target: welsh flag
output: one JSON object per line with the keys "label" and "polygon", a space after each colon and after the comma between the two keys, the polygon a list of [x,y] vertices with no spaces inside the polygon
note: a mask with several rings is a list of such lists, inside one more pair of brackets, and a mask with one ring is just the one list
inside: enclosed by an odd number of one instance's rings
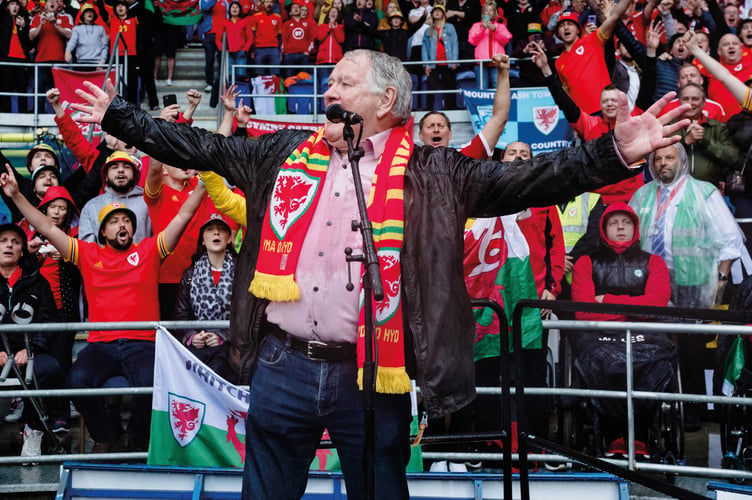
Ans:
{"label": "welsh flag", "polygon": [[[250,398],[248,391],[230,384],[207,367],[165,329],[159,327],[156,338],[154,378],[150,440],[147,461],[148,465],[170,465],[208,467],[243,467],[245,458],[245,419]],[[318,449],[310,469],[319,470],[340,471],[339,461],[335,449]],[[422,456],[419,448],[414,448],[407,471],[422,471]],[[414,402],[412,435],[418,432],[417,413]],[[329,439],[326,430],[322,438]]]}
{"label": "welsh flag", "polygon": [[[517,223],[518,214],[502,216],[502,223],[505,229],[504,236],[507,249],[507,257],[497,278],[497,282],[501,284],[510,337],[510,351],[512,346],[513,318],[514,308],[519,301],[525,299],[539,299],[529,256],[529,248],[526,240]],[[543,330],[540,310],[528,308],[523,311],[521,330],[523,348],[540,348]]]}
{"label": "welsh flag", "polygon": [[[463,264],[466,289],[471,298],[488,298],[504,306],[504,302],[501,291],[502,285],[496,281],[502,265],[506,259],[506,245],[504,241],[504,228],[499,217],[470,219],[466,222],[464,234],[464,253]],[[474,353],[474,361],[499,355],[499,334],[500,328],[497,316],[490,308],[474,308],[473,312],[476,322]]]}
{"label": "welsh flag", "polygon": [[[510,350],[512,345],[513,310],[518,301],[524,299],[539,299],[529,258],[529,247],[516,221],[517,214],[502,217],[471,219],[467,221],[464,235],[464,268],[465,282],[469,295],[473,298],[489,298],[503,305],[509,326]],[[499,356],[499,326],[497,318],[490,308],[479,309],[475,308],[474,313],[476,321],[476,333],[474,351],[474,360]],[[524,348],[539,348],[541,343],[542,327],[539,310],[529,309],[523,313],[522,344]]]}
{"label": "welsh flag", "polygon": [[248,391],[236,387],[217,375],[207,367],[166,330],[157,329],[154,377],[151,429],[147,463],[151,465],[168,465],[218,467],[242,467],[245,459],[245,418],[250,400]]}

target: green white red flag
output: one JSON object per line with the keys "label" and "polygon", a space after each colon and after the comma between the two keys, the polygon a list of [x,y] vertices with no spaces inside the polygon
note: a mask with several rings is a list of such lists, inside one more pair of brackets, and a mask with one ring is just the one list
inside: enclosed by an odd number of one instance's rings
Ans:
{"label": "green white red flag", "polygon": [[[215,373],[199,360],[169,332],[162,328],[158,328],[156,338],[151,428],[147,464],[152,465],[171,465],[205,467],[243,467],[245,458],[245,420],[250,399],[247,390],[231,384]],[[340,464],[335,449],[318,449],[311,466],[313,470],[340,471]],[[408,471],[422,471],[422,457],[419,447],[413,449]],[[417,432],[417,420],[415,416],[411,435]],[[326,430],[322,438],[329,439]]]}

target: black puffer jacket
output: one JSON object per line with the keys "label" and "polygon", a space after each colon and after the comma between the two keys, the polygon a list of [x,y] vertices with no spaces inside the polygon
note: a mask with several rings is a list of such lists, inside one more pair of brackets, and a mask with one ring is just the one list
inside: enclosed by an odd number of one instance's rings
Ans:
{"label": "black puffer jacket", "polygon": [[[581,192],[619,181],[638,173],[625,168],[616,154],[612,137],[607,135],[584,146],[513,163],[472,160],[451,149],[416,146],[405,174],[405,240],[401,259],[407,339],[406,345],[412,346],[413,374],[421,388],[425,405],[431,415],[438,416],[452,412],[466,405],[475,397],[473,352],[474,321],[463,279],[463,229],[467,217],[485,217],[513,213],[530,206],[545,206],[564,201]],[[260,340],[259,329],[267,302],[253,297],[248,291],[258,255],[261,225],[279,167],[294,149],[309,136],[309,132],[284,130],[255,139],[225,137],[202,130],[155,119],[118,97],[111,105],[102,122],[103,129],[165,163],[187,169],[214,170],[246,193],[248,231],[237,262],[231,317],[231,339],[238,352],[242,381],[247,382]]]}
{"label": "black puffer jacket", "polygon": [[[23,324],[56,322],[60,321],[53,295],[49,284],[39,271],[32,259],[23,258],[20,264],[22,272],[21,276],[11,290],[5,277],[0,276],[0,323],[9,324]],[[47,352],[51,333],[41,332],[29,327],[29,340],[33,353]],[[17,352],[25,348],[25,342],[22,334],[14,333],[7,333],[12,352]],[[0,344],[0,351],[5,351],[4,347]]]}

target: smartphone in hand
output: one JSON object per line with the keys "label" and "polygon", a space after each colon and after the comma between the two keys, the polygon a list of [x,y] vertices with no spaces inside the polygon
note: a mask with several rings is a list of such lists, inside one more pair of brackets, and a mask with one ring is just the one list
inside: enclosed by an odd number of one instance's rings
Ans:
{"label": "smartphone in hand", "polygon": [[171,105],[177,104],[177,95],[175,94],[168,94],[163,96],[163,103],[164,107],[167,107]]}

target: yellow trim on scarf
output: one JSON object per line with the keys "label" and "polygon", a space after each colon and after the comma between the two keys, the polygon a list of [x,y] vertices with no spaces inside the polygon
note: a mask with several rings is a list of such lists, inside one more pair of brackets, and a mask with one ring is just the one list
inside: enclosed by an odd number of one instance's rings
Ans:
{"label": "yellow trim on scarf", "polygon": [[262,297],[274,302],[292,302],[300,299],[300,290],[294,279],[294,274],[280,275],[275,275],[259,272],[257,269],[254,274],[254,278],[250,285],[249,290],[255,297]]}
{"label": "yellow trim on scarf", "polygon": [[[411,392],[412,388],[409,377],[404,367],[383,367],[379,366],[377,369],[376,386],[376,392],[383,394],[402,394]],[[363,368],[358,368],[357,382],[360,389],[363,390]]]}

